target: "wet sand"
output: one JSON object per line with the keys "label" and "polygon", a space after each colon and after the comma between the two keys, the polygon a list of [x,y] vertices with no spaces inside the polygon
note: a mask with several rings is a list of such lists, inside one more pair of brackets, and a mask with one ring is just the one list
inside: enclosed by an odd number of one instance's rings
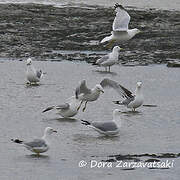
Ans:
{"label": "wet sand", "polygon": [[[48,5],[53,5],[59,7],[63,7],[61,6],[69,4],[72,6],[87,5],[91,5],[111,7],[118,1],[116,0],[110,0],[112,1],[106,0],[60,0],[62,1],[56,0],[1,0],[0,4],[1,3],[32,3]],[[131,6],[145,9],[146,8],[152,8],[168,10],[180,10],[180,2],[177,0],[170,0],[172,1],[166,0],[162,0],[164,1],[158,0],[148,0],[150,1],[142,0],[141,1],[135,0],[121,0],[120,3],[126,6]]]}
{"label": "wet sand", "polygon": [[[115,15],[113,8],[109,7],[95,6],[84,6],[79,5],[78,7],[66,6],[60,8],[49,5],[27,4],[0,4],[0,37],[1,41],[0,50],[0,57],[4,58],[19,59],[23,59],[28,56],[34,57],[39,60],[67,60],[74,61],[79,60],[91,63],[95,62],[101,55],[110,52],[111,49],[109,49],[104,45],[100,45],[99,42],[111,32],[112,24]],[[131,16],[130,28],[139,28],[142,32],[126,43],[119,46],[125,49],[121,53],[119,58],[126,64],[142,65],[166,63],[170,60],[175,60],[179,61],[180,54],[179,47],[180,42],[179,33],[180,26],[178,22],[180,18],[180,14],[179,11],[174,11],[150,9],[140,9],[129,7],[126,8]]]}
{"label": "wet sand", "polygon": [[[1,116],[0,137],[1,150],[0,148],[1,170],[0,179],[6,180],[13,179],[41,179],[48,180],[51,176],[51,179],[85,180],[94,179],[121,179],[125,180],[134,179],[147,179],[145,180],[160,179],[167,180],[171,179],[178,180],[180,168],[180,161],[178,157],[180,147],[179,142],[179,111],[180,103],[178,94],[180,89],[179,78],[180,73],[178,69],[167,68],[165,65],[158,65],[127,67],[117,65],[111,68],[114,73],[107,73],[101,72],[99,68],[83,62],[70,62],[66,61],[58,62],[34,62],[35,66],[40,68],[47,73],[44,77],[40,86],[28,87],[25,84],[25,71],[26,67],[25,62],[0,60],[0,65],[1,69],[0,74],[1,78],[0,83],[0,97],[1,101],[0,112]],[[56,104],[60,104],[73,94],[76,85],[82,79],[86,79],[90,88],[104,77],[112,78],[133,91],[137,80],[143,81],[143,88],[145,100],[145,104],[154,104],[158,107],[142,107],[138,109],[139,113],[131,113],[124,107],[118,106],[112,103],[113,100],[119,100],[119,96],[112,90],[107,90],[96,103],[89,103],[85,112],[80,112],[75,118],[76,120],[61,119],[55,112],[41,113],[43,109],[50,105]],[[133,156],[143,162],[153,159],[159,160],[162,162],[166,160],[174,160],[174,168],[168,169],[159,169],[137,168],[130,170],[124,170],[121,168],[90,168],[89,164],[92,159],[99,161],[113,161],[114,165],[120,159],[132,160]],[[29,140],[33,137],[39,137],[46,126],[52,126],[58,130],[58,134],[52,137],[51,149],[41,157],[32,156],[30,152],[10,141],[11,138],[22,138]],[[99,134],[81,124],[79,119],[103,121],[102,120],[106,121],[112,118],[112,110],[119,107],[123,112],[122,117],[122,126],[120,136],[115,138],[108,138],[100,136]],[[78,164],[80,160],[84,160],[88,162],[87,168],[79,168]]]}

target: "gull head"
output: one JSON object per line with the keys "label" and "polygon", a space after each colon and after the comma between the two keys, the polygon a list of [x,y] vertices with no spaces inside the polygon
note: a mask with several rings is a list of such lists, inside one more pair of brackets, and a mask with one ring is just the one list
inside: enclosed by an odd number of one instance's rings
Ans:
{"label": "gull head", "polygon": [[57,131],[50,127],[46,127],[44,133],[45,134],[50,135],[54,133],[57,133]]}
{"label": "gull head", "polygon": [[124,49],[119,47],[120,46],[116,46],[113,48],[113,52],[120,52],[120,50]]}
{"label": "gull head", "polygon": [[115,109],[113,112],[113,116],[119,115],[118,116],[121,114],[121,111],[118,109]]}
{"label": "gull head", "polygon": [[135,34],[137,34],[141,32],[139,29],[135,28],[134,31]]}
{"label": "gull head", "polygon": [[142,82],[140,81],[138,82],[137,83],[137,88],[141,88],[142,84]]}
{"label": "gull head", "polygon": [[30,58],[28,58],[26,62],[27,65],[31,65],[32,63],[32,59]]}
{"label": "gull head", "polygon": [[98,83],[95,87],[95,89],[99,92],[105,93],[104,92],[104,91],[103,87],[99,84]]}

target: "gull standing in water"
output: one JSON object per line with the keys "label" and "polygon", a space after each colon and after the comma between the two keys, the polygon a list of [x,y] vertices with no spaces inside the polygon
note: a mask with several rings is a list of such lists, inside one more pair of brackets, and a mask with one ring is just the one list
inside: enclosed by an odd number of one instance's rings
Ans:
{"label": "gull standing in water", "polygon": [[104,122],[91,122],[83,120],[81,120],[82,124],[86,125],[91,128],[92,128],[101,134],[108,136],[116,136],[118,135],[120,130],[119,128],[120,128],[116,123],[119,121],[118,125],[120,122],[121,124],[120,120],[121,121],[120,117],[121,111],[119,109],[115,109],[113,112],[113,119],[112,121]]}
{"label": "gull standing in water", "polygon": [[28,82],[28,83],[33,84],[37,84],[39,82],[43,75],[42,71],[40,69],[39,71],[35,69],[33,65],[32,64],[32,60],[33,59],[29,58],[27,60],[27,70],[26,75]]}
{"label": "gull standing in water", "polygon": [[46,127],[44,131],[44,134],[42,138],[31,140],[33,141],[28,142],[22,141],[18,139],[12,139],[13,142],[17,143],[22,145],[29,150],[35,153],[39,156],[41,152],[42,153],[43,153],[47,151],[48,151],[49,147],[50,148],[48,139],[50,135],[54,133],[55,131],[57,134],[57,131],[50,127]]}
{"label": "gull standing in water", "polygon": [[115,46],[112,51],[112,52],[102,57],[96,61],[96,65],[97,64],[101,66],[105,67],[106,72],[107,71],[107,67],[109,67],[109,73],[110,71],[110,67],[117,63],[118,61],[119,53],[122,48],[118,47],[120,46]]}
{"label": "gull standing in water", "polygon": [[123,101],[114,101],[115,104],[123,105],[127,107],[128,108],[132,109],[133,112],[134,110],[135,112],[136,108],[140,107],[143,103],[144,100],[142,92],[142,82],[137,82],[135,93],[133,96],[133,93],[121,85],[114,81],[110,80],[112,84],[112,85],[117,91],[124,99]]}
{"label": "gull standing in water", "polygon": [[112,28],[111,36],[108,36],[101,40],[101,43],[108,42],[109,42],[108,47],[111,47],[112,44],[117,41],[117,42],[121,42],[120,43],[131,39],[132,38],[137,34],[141,31],[140,30],[136,28],[132,29],[128,29],[128,26],[130,21],[130,17],[129,15],[122,5],[120,5],[117,3],[113,6],[115,7],[116,15],[116,16],[113,23]]}
{"label": "gull standing in water", "polygon": [[86,82],[84,79],[76,89],[75,92],[76,99],[79,99],[81,102],[78,108],[79,110],[83,102],[85,102],[85,107],[84,105],[83,111],[85,111],[87,103],[88,102],[96,101],[99,97],[101,92],[104,93],[104,89],[103,88],[100,84],[96,84],[94,88],[90,89],[86,86]]}
{"label": "gull standing in water", "polygon": [[74,97],[76,96],[71,96],[73,97],[69,98],[67,102],[63,104],[54,106],[51,106],[47,108],[44,110],[42,111],[44,112],[54,109],[56,109],[58,111],[58,115],[59,113],[62,117],[67,118],[75,116],[78,112],[81,101],[78,99]]}

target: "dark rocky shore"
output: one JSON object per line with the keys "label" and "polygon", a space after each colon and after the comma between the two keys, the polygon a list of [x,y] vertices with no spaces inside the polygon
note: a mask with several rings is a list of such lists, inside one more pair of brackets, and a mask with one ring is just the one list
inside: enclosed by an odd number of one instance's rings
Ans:
{"label": "dark rocky shore", "polygon": [[[32,56],[40,60],[60,60],[64,59],[71,60],[80,60],[92,63],[105,52],[104,51],[110,50],[104,45],[99,44],[99,41],[111,32],[112,23],[115,15],[113,8],[107,8],[90,6],[86,7],[72,7],[68,6],[61,8],[54,7],[49,5],[25,4],[0,4],[0,58],[22,59],[28,56]],[[120,58],[124,64],[143,65],[154,63],[165,63],[168,61],[173,60],[180,61],[180,22],[179,24],[180,15],[180,11],[170,11],[150,9],[148,10],[144,10],[127,7],[127,9],[131,17],[130,28],[138,27],[142,32],[127,43],[119,45],[125,49],[121,53]]]}

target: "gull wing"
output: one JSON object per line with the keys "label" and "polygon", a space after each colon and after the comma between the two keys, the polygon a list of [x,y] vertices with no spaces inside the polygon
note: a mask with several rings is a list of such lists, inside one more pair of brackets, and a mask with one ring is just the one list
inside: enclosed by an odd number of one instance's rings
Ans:
{"label": "gull wing", "polygon": [[131,91],[130,91],[115,81],[114,81],[110,79],[106,78],[102,80],[100,84],[103,88],[105,88],[109,87],[114,89],[119,94],[124,98],[130,98],[134,97]]}
{"label": "gull wing", "polygon": [[113,31],[126,31],[128,30],[128,26],[130,21],[130,17],[126,10],[125,10],[123,6],[119,5],[116,7],[116,16],[113,23],[112,27]]}
{"label": "gull wing", "polygon": [[94,122],[93,121],[92,126],[100,130],[105,132],[110,131],[114,131],[118,130],[118,126],[113,122]]}
{"label": "gull wing", "polygon": [[64,110],[68,109],[70,105],[67,103],[66,103],[59,105],[55,106],[51,106],[42,111],[43,113],[50,110],[55,109],[60,110],[60,109]]}
{"label": "gull wing", "polygon": [[100,64],[108,60],[109,59],[109,55],[109,54],[102,57],[95,62],[98,64]]}
{"label": "gull wing", "polygon": [[87,88],[86,83],[86,81],[84,80],[82,81],[81,81],[80,85],[76,88],[75,93],[76,98],[78,99],[78,96],[81,94],[90,94],[91,93],[91,89]]}
{"label": "gull wing", "polygon": [[69,108],[70,105],[68,103],[64,103],[64,104],[59,105],[55,107],[57,110],[61,109],[65,109],[64,110]]}
{"label": "gull wing", "polygon": [[42,74],[42,71],[40,70],[38,71],[36,71],[36,76],[39,78],[41,78]]}
{"label": "gull wing", "polygon": [[42,139],[34,139],[33,141],[29,142],[25,142],[24,145],[30,148],[41,147],[46,147],[47,146],[46,142]]}

